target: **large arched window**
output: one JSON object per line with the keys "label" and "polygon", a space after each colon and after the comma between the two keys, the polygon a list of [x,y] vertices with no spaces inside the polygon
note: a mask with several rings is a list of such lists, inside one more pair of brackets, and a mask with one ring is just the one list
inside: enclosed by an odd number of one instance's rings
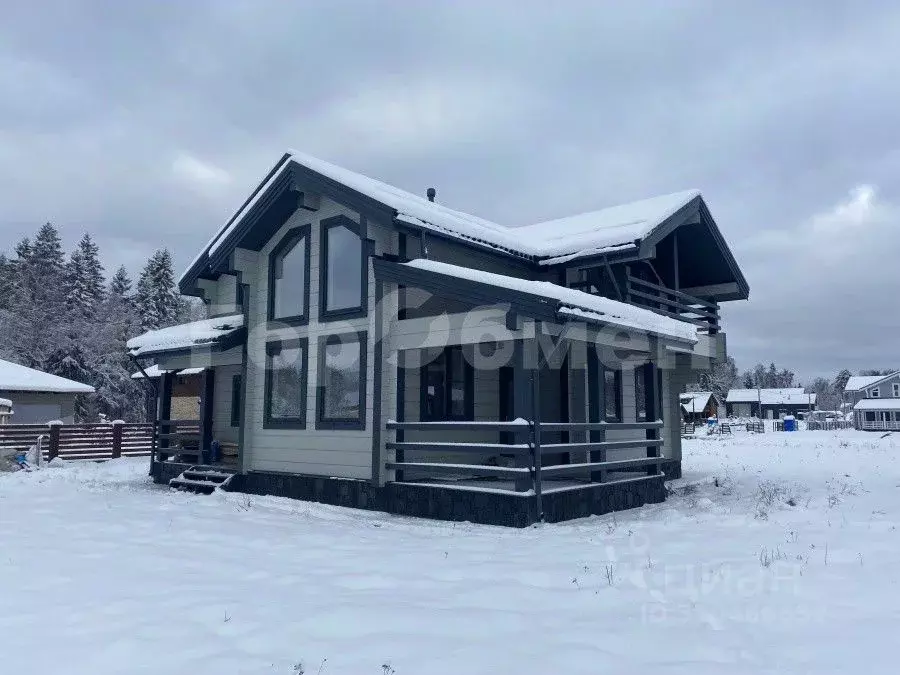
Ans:
{"label": "large arched window", "polygon": [[361,234],[361,226],[345,216],[339,216],[322,220],[321,225],[320,280],[320,320],[339,319],[365,315],[367,308],[367,259],[365,243]]}
{"label": "large arched window", "polygon": [[309,318],[310,225],[290,229],[269,255],[268,320],[293,324],[307,323]]}

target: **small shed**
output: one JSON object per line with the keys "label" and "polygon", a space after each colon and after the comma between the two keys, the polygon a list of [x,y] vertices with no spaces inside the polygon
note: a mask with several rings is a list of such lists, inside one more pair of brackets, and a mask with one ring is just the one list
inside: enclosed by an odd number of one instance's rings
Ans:
{"label": "small shed", "polygon": [[721,400],[714,392],[708,391],[698,391],[696,392],[687,392],[680,395],[680,401],[683,420],[691,422],[702,422],[711,417],[720,417],[720,409],[724,415],[724,407]]}
{"label": "small shed", "polygon": [[77,395],[93,393],[94,387],[5,360],[0,360],[0,398],[10,403],[11,414],[7,415],[7,423],[24,424],[44,424],[53,420],[60,420],[65,423],[74,423],[75,399]]}

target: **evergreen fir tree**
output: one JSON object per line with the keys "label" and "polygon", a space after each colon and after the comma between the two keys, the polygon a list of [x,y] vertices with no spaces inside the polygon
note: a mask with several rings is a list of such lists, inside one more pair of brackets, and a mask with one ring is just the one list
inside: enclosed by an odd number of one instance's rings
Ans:
{"label": "evergreen fir tree", "polygon": [[148,261],[138,281],[136,299],[137,310],[140,317],[140,328],[145,331],[167,326],[173,324],[178,316],[179,306],[179,300],[176,291],[171,257],[167,249],[163,249],[155,252]]}
{"label": "evergreen fir tree", "polygon": [[109,295],[121,299],[126,299],[130,295],[132,287],[132,281],[125,267],[120,265],[110,282],[109,289]]}
{"label": "evergreen fir tree", "polygon": [[68,284],[67,301],[69,309],[82,317],[93,317],[97,311],[105,293],[103,273],[103,268],[99,258],[99,250],[89,234],[85,234],[71,255],[67,271]]}

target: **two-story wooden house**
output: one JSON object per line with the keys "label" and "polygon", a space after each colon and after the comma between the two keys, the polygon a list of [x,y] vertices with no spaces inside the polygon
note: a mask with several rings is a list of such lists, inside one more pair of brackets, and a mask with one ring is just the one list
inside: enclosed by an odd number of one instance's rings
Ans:
{"label": "two-story wooden house", "polygon": [[875,431],[900,431],[900,371],[888,375],[870,376],[852,376],[845,386],[843,396],[844,404],[853,410],[853,422],[856,429]]}
{"label": "two-story wooden house", "polygon": [[[575,517],[664,500],[664,478],[681,474],[680,393],[713,360],[725,356],[725,337],[719,322],[719,302],[748,298],[748,285],[699,192],[683,192],[544,223],[509,228],[444,206],[430,189],[424,198],[300,153],[285,154],[234,215],[206,245],[180,279],[180,292],[204,298],[210,319],[149,333],[129,342],[129,352],[141,362],[156,361],[160,368],[160,439],[150,467],[156,480],[200,488],[209,482],[228,481],[227,489],[288,496],[412,515],[517,525]],[[236,431],[236,464],[223,463],[215,453],[192,454],[170,415],[171,378],[179,368],[204,368],[199,446],[204,451]]]}

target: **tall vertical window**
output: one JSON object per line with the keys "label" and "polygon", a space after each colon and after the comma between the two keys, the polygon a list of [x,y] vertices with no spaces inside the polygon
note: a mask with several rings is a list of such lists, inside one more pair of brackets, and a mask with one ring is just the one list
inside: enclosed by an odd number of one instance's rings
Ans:
{"label": "tall vertical window", "polygon": [[367,286],[367,256],[360,225],[343,215],[322,220],[321,229],[320,282],[320,320],[354,317],[366,314]]}
{"label": "tall vertical window", "polygon": [[605,420],[609,422],[622,422],[622,382],[621,371],[603,368],[605,403]]}
{"label": "tall vertical window", "polygon": [[444,349],[437,358],[422,367],[421,372],[420,408],[422,421],[444,421],[453,420],[458,421],[474,419],[474,368],[465,358],[461,346],[452,346]]}
{"label": "tall vertical window", "polygon": [[309,292],[310,225],[290,229],[269,256],[268,320],[289,323],[304,323],[308,321]]}
{"label": "tall vertical window", "polygon": [[900,383],[895,383],[892,385],[893,389],[893,397],[896,398],[900,398]]}
{"label": "tall vertical window", "polygon": [[337,429],[364,429],[366,413],[366,332],[328,336],[320,342],[318,363],[317,400],[317,427]]}
{"label": "tall vertical window", "polygon": [[264,427],[305,428],[307,397],[307,359],[308,343],[306,338],[268,342],[266,346],[267,361],[266,369]]}

